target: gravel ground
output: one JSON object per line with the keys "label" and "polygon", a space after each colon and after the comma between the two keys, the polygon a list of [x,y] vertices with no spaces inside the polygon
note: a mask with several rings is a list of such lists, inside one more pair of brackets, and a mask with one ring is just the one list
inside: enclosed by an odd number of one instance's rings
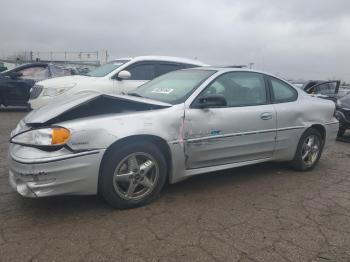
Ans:
{"label": "gravel ground", "polygon": [[350,261],[350,143],[337,142],[334,147],[325,152],[318,165],[313,171],[304,173],[292,171],[283,164],[275,163],[262,164],[199,176],[177,184],[167,186],[158,200],[148,206],[131,210],[114,210],[107,205],[98,196],[78,197],[60,197],[41,199],[25,199],[13,192],[7,183],[7,150],[10,131],[25,114],[25,112],[0,112],[0,261]]}

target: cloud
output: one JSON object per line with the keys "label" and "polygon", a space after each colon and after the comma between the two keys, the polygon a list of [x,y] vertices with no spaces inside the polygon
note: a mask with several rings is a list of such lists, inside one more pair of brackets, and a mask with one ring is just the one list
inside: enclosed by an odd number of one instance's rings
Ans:
{"label": "cloud", "polygon": [[2,26],[0,30],[1,41],[0,54],[7,54],[12,52],[25,50],[44,51],[78,51],[107,49],[113,58],[148,54],[181,56],[199,59],[210,64],[246,64],[253,61],[256,68],[279,74],[287,78],[324,79],[335,77],[350,81],[350,50],[348,46],[350,39],[350,1],[346,0],[295,0],[291,1],[267,0],[234,1],[230,0],[207,1],[191,0],[164,1],[158,0],[139,1],[135,0],[115,1],[110,0],[92,1],[73,0],[69,1],[55,1],[33,0],[29,1],[3,0],[0,10],[0,21]]}

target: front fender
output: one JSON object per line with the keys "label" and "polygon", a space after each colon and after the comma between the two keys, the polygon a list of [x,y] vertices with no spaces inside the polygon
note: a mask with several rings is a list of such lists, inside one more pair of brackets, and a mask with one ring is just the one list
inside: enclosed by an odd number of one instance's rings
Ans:
{"label": "front fender", "polygon": [[159,137],[160,138],[168,143],[182,140],[182,132],[184,112],[183,105],[178,105],[172,107],[161,109],[136,112],[94,116],[69,121],[56,124],[69,129],[72,133],[72,136],[68,144],[68,146],[75,150],[88,150],[100,148],[107,148],[118,140],[133,136],[147,135]]}

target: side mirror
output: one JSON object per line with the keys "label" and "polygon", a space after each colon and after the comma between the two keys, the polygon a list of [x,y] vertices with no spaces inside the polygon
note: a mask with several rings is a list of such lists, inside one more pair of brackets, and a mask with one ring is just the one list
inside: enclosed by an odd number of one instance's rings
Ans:
{"label": "side mirror", "polygon": [[117,79],[122,80],[129,79],[131,77],[131,73],[130,72],[126,70],[123,70],[119,72],[117,76]]}
{"label": "side mirror", "polygon": [[16,79],[22,76],[23,74],[20,72],[12,72],[8,75],[11,77],[9,78]]}
{"label": "side mirror", "polygon": [[195,107],[200,108],[208,108],[223,107],[227,106],[227,102],[224,96],[220,94],[210,94],[212,95],[207,95],[200,98],[198,100],[195,105]]}

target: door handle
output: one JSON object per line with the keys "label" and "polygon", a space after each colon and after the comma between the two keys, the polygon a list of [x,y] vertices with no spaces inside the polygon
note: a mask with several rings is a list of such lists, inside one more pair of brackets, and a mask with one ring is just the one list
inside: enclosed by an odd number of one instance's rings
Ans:
{"label": "door handle", "polygon": [[267,120],[272,119],[273,114],[270,112],[265,112],[261,114],[260,117],[262,120]]}

